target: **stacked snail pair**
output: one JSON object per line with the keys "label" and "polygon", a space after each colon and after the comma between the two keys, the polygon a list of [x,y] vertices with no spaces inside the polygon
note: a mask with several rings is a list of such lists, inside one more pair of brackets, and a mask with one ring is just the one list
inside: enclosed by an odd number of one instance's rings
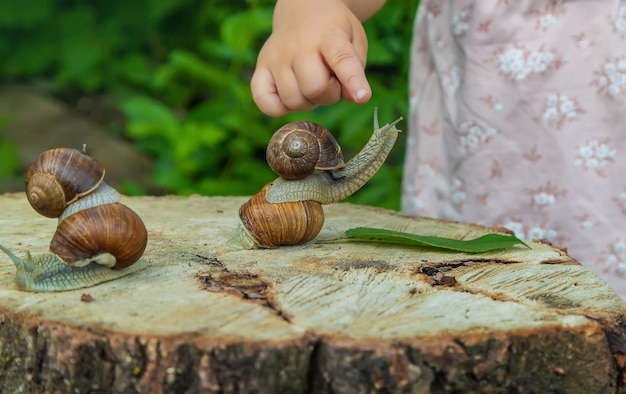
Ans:
{"label": "stacked snail pair", "polygon": [[81,151],[64,147],[43,152],[29,167],[26,177],[26,195],[31,205],[39,214],[51,218],[58,218],[58,224],[49,246],[50,253],[32,256],[28,252],[24,259],[20,259],[4,247],[0,247],[13,261],[17,267],[15,280],[18,288],[31,291],[52,291],[67,290],[91,286],[121,277],[146,266],[140,259],[147,245],[147,230],[141,218],[132,210],[119,202],[120,194],[104,182],[105,169],[99,162]]}
{"label": "stacked snail pair", "polygon": [[[105,172],[101,164],[83,152],[73,149],[60,148],[46,151],[35,160],[27,172],[26,189],[27,198],[34,209],[45,217],[58,218],[57,228],[50,244],[50,253],[32,256],[28,252],[24,259],[20,259],[4,247],[0,247],[13,261],[17,267],[15,281],[19,289],[31,291],[60,291],[87,287],[121,277],[144,267],[148,264],[141,259],[147,243],[147,232],[144,224],[138,215],[119,201],[120,194],[103,181]],[[270,167],[280,176],[241,206],[239,213],[241,222],[230,244],[242,248],[274,248],[280,245],[291,245],[309,242],[318,235],[324,223],[324,213],[322,205],[337,202],[347,197],[363,186],[378,170],[393,147],[399,130],[394,127],[402,118],[379,128],[376,112],[374,118],[374,131],[368,143],[351,161],[344,162],[341,149],[333,136],[320,125],[307,121],[287,124],[275,133],[268,144],[267,159]]]}
{"label": "stacked snail pair", "polygon": [[233,245],[244,249],[259,248],[274,248],[280,245],[295,245],[309,242],[319,234],[324,223],[324,212],[321,204],[331,204],[346,198],[358,190],[376,173],[387,157],[395,142],[399,131],[395,126],[402,118],[380,127],[376,111],[374,117],[374,132],[366,145],[356,156],[345,164],[341,149],[336,140],[326,129],[315,123],[307,121],[296,122],[285,125],[274,134],[268,144],[266,157],[269,165],[279,176],[276,180],[264,186],[262,190],[241,206],[239,213],[241,223],[235,236],[229,241]]}

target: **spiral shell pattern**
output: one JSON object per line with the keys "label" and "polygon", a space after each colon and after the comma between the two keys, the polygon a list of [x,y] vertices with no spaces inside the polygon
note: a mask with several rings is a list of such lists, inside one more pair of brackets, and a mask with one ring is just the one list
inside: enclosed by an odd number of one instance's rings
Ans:
{"label": "spiral shell pattern", "polygon": [[239,214],[242,224],[257,246],[263,248],[275,248],[281,245],[293,245],[302,244],[310,241],[318,235],[324,223],[324,213],[322,205],[315,201],[303,201],[273,204],[268,202],[265,197],[265,193],[269,184],[240,207]]}
{"label": "spiral shell pattern", "polygon": [[59,223],[50,244],[50,251],[66,262],[71,265],[78,260],[90,259],[100,254],[107,253],[113,255],[116,259],[115,269],[125,268],[137,262],[142,255],[147,245],[147,230],[141,218],[131,209],[119,203],[101,205],[82,210],[67,217]]}
{"label": "spiral shell pattern", "polygon": [[286,124],[274,133],[268,144],[266,152],[266,159],[273,171],[283,178],[289,180],[302,179],[310,175],[317,170],[332,170],[345,166],[340,146],[330,132],[319,124],[309,121],[299,121]]}
{"label": "spiral shell pattern", "polygon": [[26,175],[26,193],[28,201],[37,212],[46,217],[59,217],[67,205],[98,187],[105,175],[105,169],[99,162],[81,151],[69,148],[58,148],[43,152],[30,166]]}

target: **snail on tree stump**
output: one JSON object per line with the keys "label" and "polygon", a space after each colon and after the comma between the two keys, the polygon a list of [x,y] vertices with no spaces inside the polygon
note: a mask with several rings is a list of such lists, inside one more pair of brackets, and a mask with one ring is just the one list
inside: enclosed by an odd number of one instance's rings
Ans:
{"label": "snail on tree stump", "polygon": [[21,259],[0,244],[0,249],[8,255],[16,266],[15,282],[19,289],[30,291],[62,291],[91,286],[121,277],[145,267],[147,263],[140,259],[147,244],[147,230],[141,218],[128,207],[118,202],[120,196],[118,192],[103,181],[105,170],[99,162],[77,149],[59,148],[45,151],[30,165],[26,177],[26,193],[28,201],[35,210],[44,216],[58,219],[57,228],[50,244],[49,253],[33,256],[28,251],[25,258]]}
{"label": "snail on tree stump", "polygon": [[273,248],[283,245],[296,245],[308,242],[315,238],[320,232],[324,222],[324,215],[322,204],[331,204],[344,199],[360,189],[379,169],[391,150],[400,131],[395,126],[402,118],[379,128],[376,110],[374,116],[374,132],[365,147],[353,158],[345,164],[342,156],[341,149],[332,135],[320,125],[307,121],[290,123],[277,130],[271,138],[267,148],[267,159],[270,166],[280,177],[265,186],[241,206],[239,212],[240,222],[236,234],[228,241],[232,246],[244,249],[263,248]]}

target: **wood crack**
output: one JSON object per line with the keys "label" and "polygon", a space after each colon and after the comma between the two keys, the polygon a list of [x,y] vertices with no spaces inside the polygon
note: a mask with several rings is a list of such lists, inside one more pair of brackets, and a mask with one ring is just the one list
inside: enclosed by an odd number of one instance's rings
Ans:
{"label": "wood crack", "polygon": [[202,290],[213,292],[225,293],[237,296],[244,300],[255,303],[269,310],[287,323],[292,323],[292,319],[290,315],[282,309],[278,300],[274,294],[272,284],[265,280],[258,274],[246,271],[230,271],[216,259],[212,264],[215,269],[199,273],[196,276],[200,284]]}
{"label": "wood crack", "polygon": [[310,341],[311,352],[309,358],[309,363],[306,380],[307,384],[307,393],[311,394],[319,392],[321,390],[324,379],[321,366],[321,350],[322,340],[319,338],[311,335],[311,343]]}

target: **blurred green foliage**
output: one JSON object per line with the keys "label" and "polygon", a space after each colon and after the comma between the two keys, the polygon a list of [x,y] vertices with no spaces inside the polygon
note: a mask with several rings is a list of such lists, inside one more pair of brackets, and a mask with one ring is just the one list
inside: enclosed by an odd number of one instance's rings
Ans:
{"label": "blurred green foliage", "polygon": [[[374,93],[371,103],[361,106],[345,102],[306,113],[293,113],[277,119],[267,117],[257,109],[251,98],[249,83],[258,52],[271,30],[271,20],[274,0],[199,1],[195,0],[96,0],[88,2],[65,0],[20,0],[1,2],[0,10],[0,82],[27,82],[44,80],[52,83],[54,93],[61,97],[71,95],[107,94],[113,96],[117,107],[126,115],[126,125],[116,132],[132,140],[137,149],[154,159],[154,184],[168,193],[183,194],[228,195],[251,194],[275,177],[265,162],[264,149],[273,131],[291,120],[308,119],[321,123],[334,133],[348,159],[363,146],[371,134],[373,107],[378,106],[381,123],[389,122],[399,116],[408,116],[407,100],[409,49],[413,21],[418,0],[390,1],[365,25],[370,41],[367,70]],[[404,149],[402,137],[385,166],[364,188],[351,198],[352,202],[398,208]],[[0,175],[12,171],[15,161],[9,143],[1,143],[0,150],[4,162],[0,167]],[[131,187],[124,192],[141,193],[136,187]],[[406,129],[406,121],[399,128]]]}

